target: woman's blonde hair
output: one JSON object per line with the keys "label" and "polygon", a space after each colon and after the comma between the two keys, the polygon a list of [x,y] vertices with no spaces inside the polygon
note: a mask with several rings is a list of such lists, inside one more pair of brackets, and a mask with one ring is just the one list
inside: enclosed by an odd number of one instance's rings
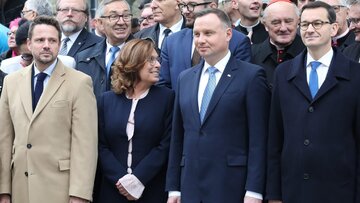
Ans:
{"label": "woman's blonde hair", "polygon": [[144,39],[134,39],[125,44],[125,45],[121,50],[119,55],[116,60],[113,66],[113,73],[111,77],[111,81],[112,89],[116,94],[120,94],[124,92],[133,92],[136,83],[140,80],[139,76],[139,72],[144,66],[151,55],[155,47],[154,43],[150,40]]}

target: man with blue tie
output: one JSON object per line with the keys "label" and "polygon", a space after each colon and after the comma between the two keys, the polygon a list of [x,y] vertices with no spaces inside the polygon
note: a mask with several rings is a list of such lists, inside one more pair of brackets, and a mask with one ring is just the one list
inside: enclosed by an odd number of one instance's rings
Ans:
{"label": "man with blue tie", "polygon": [[193,68],[186,70],[180,74],[177,86],[173,122],[173,129],[170,150],[166,189],[169,193],[168,203],[179,203],[181,197],[181,202],[188,203],[217,203],[221,202],[232,203],[252,202],[257,203],[261,202],[265,181],[265,164],[266,140],[270,94],[265,77],[265,71],[260,67],[237,59],[229,52],[229,43],[232,36],[231,21],[225,13],[218,9],[206,9],[197,13],[194,25],[194,41],[197,51],[205,60]]}
{"label": "man with blue tie", "polygon": [[302,40],[307,49],[296,57],[279,65],[276,69],[270,114],[268,148],[267,189],[266,193],[270,203],[280,202],[301,203],[313,203],[317,202],[336,203],[342,202],[351,203],[360,203],[360,169],[359,165],[360,159],[360,93],[358,89],[360,85],[360,65],[344,56],[341,52],[331,46],[331,38],[336,35],[338,27],[335,10],[329,5],[321,1],[317,1],[303,6],[300,17],[300,31]]}

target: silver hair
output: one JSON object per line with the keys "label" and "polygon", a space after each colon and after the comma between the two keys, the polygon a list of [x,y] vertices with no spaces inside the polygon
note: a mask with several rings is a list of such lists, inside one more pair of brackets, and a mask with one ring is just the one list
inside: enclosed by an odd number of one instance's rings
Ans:
{"label": "silver hair", "polygon": [[125,0],[103,0],[98,6],[98,7],[96,11],[96,15],[100,16],[99,17],[103,16],[105,11],[104,10],[105,6],[111,3],[119,1],[125,2],[127,5],[130,12],[131,10],[129,3]]}
{"label": "silver hair", "polygon": [[25,3],[25,5],[28,10],[32,10],[38,14],[36,15],[40,15],[53,16],[53,9],[51,5],[48,0],[27,0]]}

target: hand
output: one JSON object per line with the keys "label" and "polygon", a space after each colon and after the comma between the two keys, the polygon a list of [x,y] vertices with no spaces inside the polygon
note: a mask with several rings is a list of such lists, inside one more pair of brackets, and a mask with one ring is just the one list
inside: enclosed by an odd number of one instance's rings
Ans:
{"label": "hand", "polygon": [[128,199],[126,200],[132,201],[137,200],[136,198],[129,194],[125,188],[124,188],[120,182],[119,180],[116,184],[117,189],[119,190],[120,194],[126,197]]}
{"label": "hand", "polygon": [[70,196],[70,198],[69,203],[88,203],[89,201],[78,197]]}
{"label": "hand", "polygon": [[282,201],[276,200],[269,200],[269,202],[267,203],[282,203]]}
{"label": "hand", "polygon": [[171,196],[173,197],[169,197],[167,203],[181,203],[181,197],[179,196]]}
{"label": "hand", "polygon": [[244,201],[244,203],[262,203],[262,200],[260,199],[255,198],[251,197],[245,196]]}
{"label": "hand", "polygon": [[0,203],[10,203],[11,201],[10,195],[6,194],[0,194]]}

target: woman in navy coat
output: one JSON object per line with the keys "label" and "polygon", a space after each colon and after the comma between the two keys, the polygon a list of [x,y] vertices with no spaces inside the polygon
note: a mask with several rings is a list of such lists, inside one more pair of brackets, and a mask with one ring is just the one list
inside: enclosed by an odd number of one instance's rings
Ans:
{"label": "woman in navy coat", "polygon": [[126,44],[123,48],[113,67],[112,83],[112,91],[104,93],[99,102],[99,158],[103,173],[99,202],[104,203],[120,203],[127,202],[152,203],[164,203],[168,200],[165,190],[165,178],[169,146],[174,93],[167,88],[154,86],[159,78],[160,65],[159,58],[152,41],[139,39],[134,39]]}

